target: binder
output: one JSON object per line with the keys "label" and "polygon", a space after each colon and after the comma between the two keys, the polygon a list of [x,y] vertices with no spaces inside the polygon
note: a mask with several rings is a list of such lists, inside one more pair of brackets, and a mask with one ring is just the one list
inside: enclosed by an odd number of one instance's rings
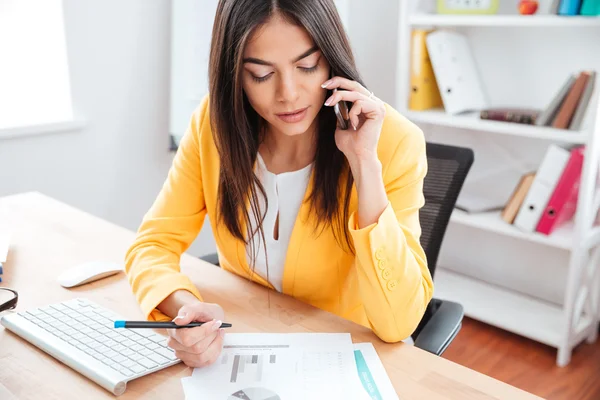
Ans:
{"label": "binder", "polygon": [[426,39],[427,47],[446,113],[457,114],[464,112],[488,108],[488,104],[472,54],[466,36],[457,32],[446,30],[438,30],[427,35]]}
{"label": "binder", "polygon": [[550,126],[560,108],[562,103],[569,92],[572,86],[575,82],[576,78],[575,74],[571,74],[540,115],[536,120],[536,126]]}
{"label": "binder", "polygon": [[582,96],[585,87],[590,76],[590,72],[582,71],[578,76],[575,82],[563,102],[552,124],[553,128],[563,129],[567,129],[572,121],[573,116]]}
{"label": "binder", "polygon": [[571,130],[580,130],[587,108],[591,100],[591,99],[595,86],[596,71],[591,71],[589,77],[582,95],[578,105],[573,116],[571,123],[568,128]]}
{"label": "binder", "polygon": [[584,146],[579,146],[571,150],[570,157],[558,182],[555,189],[552,194],[537,226],[536,231],[545,235],[549,235],[559,226],[571,219],[575,213],[577,202],[584,157]]}
{"label": "binder", "polygon": [[558,11],[558,14],[561,15],[569,16],[578,15],[581,7],[581,0],[561,0]]}
{"label": "binder", "polygon": [[522,205],[527,194],[535,177],[535,172],[530,172],[523,175],[514,190],[504,208],[501,213],[501,217],[506,223],[513,224],[517,214]]}
{"label": "binder", "polygon": [[537,171],[533,182],[514,221],[514,225],[525,232],[534,232],[539,222],[543,212],[555,188],[570,157],[570,153],[567,149],[551,144],[548,149],[540,166]]}
{"label": "binder", "polygon": [[427,48],[426,41],[426,37],[432,30],[415,29],[412,31],[411,64],[410,78],[411,92],[409,98],[409,110],[420,111],[433,108],[439,108],[443,106],[441,97]]}
{"label": "binder", "polygon": [[583,0],[580,12],[581,15],[590,16],[595,16],[600,15],[600,0]]}

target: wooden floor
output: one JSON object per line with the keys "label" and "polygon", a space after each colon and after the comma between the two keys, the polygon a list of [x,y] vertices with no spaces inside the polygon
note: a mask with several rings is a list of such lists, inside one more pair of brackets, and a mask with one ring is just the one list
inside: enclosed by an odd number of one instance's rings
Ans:
{"label": "wooden floor", "polygon": [[567,399],[572,400],[600,400],[600,340],[591,345],[584,342],[574,350],[571,362],[567,367],[561,368],[556,366],[556,353],[555,349],[471,319],[465,318],[461,331],[445,352],[443,357],[549,400]]}

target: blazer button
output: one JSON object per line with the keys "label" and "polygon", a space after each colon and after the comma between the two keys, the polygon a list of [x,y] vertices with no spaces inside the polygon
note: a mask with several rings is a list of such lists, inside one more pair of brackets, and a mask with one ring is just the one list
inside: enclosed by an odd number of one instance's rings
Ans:
{"label": "blazer button", "polygon": [[378,248],[375,253],[375,256],[377,260],[383,260],[384,258],[384,253],[382,248]]}
{"label": "blazer button", "polygon": [[379,269],[385,269],[387,265],[387,261],[384,259],[378,261],[378,265]]}
{"label": "blazer button", "polygon": [[393,280],[388,281],[387,286],[388,290],[393,291],[397,288],[397,282],[395,279]]}
{"label": "blazer button", "polygon": [[392,273],[390,269],[388,268],[384,268],[382,272],[382,277],[386,280],[388,280],[391,276]]}

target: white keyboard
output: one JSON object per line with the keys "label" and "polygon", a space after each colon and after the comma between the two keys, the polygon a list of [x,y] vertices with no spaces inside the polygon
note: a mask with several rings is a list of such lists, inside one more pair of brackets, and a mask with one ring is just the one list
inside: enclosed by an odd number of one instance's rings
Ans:
{"label": "white keyboard", "polygon": [[180,360],[176,358],[172,349],[166,346],[166,337],[155,333],[149,329],[114,329],[114,321],[127,319],[86,299],[79,298],[63,302],[3,316],[0,323],[7,328],[116,395],[124,393],[127,382],[178,363]]}

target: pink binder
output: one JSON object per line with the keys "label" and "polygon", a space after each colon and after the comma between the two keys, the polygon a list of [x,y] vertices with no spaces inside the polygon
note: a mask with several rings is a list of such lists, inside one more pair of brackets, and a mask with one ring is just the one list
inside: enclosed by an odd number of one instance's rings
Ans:
{"label": "pink binder", "polygon": [[576,209],[584,155],[584,145],[571,150],[570,157],[541,217],[536,229],[537,232],[547,235],[550,235],[557,227],[570,220],[575,213]]}

